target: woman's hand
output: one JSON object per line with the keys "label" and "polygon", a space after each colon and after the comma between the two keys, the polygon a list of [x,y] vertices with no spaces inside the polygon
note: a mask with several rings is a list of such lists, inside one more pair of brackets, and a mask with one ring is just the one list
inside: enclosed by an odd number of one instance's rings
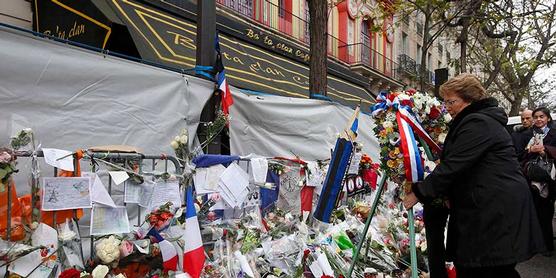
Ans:
{"label": "woman's hand", "polygon": [[544,145],[540,144],[535,144],[530,147],[529,152],[534,153],[542,153],[540,154],[544,153],[545,148]]}
{"label": "woman's hand", "polygon": [[404,207],[407,209],[411,208],[419,201],[416,196],[413,192],[407,193],[403,200]]}

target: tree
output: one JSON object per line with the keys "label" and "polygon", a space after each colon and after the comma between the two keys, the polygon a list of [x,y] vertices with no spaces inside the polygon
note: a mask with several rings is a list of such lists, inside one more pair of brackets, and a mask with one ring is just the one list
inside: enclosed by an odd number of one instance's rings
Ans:
{"label": "tree", "polygon": [[[556,43],[556,29],[554,21],[556,14],[556,3],[552,1],[543,2],[527,0],[511,1],[492,2],[482,10],[484,15],[488,12],[490,20],[477,25],[472,40],[472,60],[481,66],[481,71],[488,77],[484,83],[486,90],[499,92],[510,105],[510,115],[517,115],[524,101],[528,102],[529,106],[533,107],[539,92],[533,78],[539,70],[556,63],[556,51],[553,47]],[[532,93],[537,93],[535,98]]]}
{"label": "tree", "polygon": [[425,80],[427,79],[428,75],[427,67],[432,65],[427,65],[428,52],[437,40],[441,37],[448,26],[450,21],[459,16],[465,9],[461,7],[459,8],[449,1],[443,0],[432,0],[428,1],[424,0],[401,0],[396,2],[396,9],[402,18],[410,16],[412,14],[416,14],[416,21],[423,25],[423,33],[418,35],[422,36],[421,46],[421,57],[418,70],[419,84],[421,90],[424,90],[425,86]]}
{"label": "tree", "polygon": [[327,89],[327,21],[328,1],[324,0],[309,0],[310,32],[310,41],[309,84],[309,90],[310,94],[319,94],[326,95]]}

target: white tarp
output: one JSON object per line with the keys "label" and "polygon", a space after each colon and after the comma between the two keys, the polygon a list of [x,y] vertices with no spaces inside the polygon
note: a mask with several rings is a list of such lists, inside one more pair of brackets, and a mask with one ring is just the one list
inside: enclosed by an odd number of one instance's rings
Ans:
{"label": "white tarp", "polygon": [[44,147],[72,150],[101,145],[123,144],[137,147],[147,154],[174,153],[169,145],[172,138],[186,126],[191,134],[195,134],[201,110],[212,92],[214,83],[192,77],[187,77],[177,73],[65,45],[0,27],[0,145],[5,145],[13,134],[22,128],[31,127]]}
{"label": "white tarp", "polygon": [[[350,118],[354,113],[353,109],[336,103],[319,100],[266,95],[262,96],[246,94],[237,89],[232,91],[234,98],[234,103],[231,108],[230,115],[231,119],[230,128],[230,143],[231,153],[241,155],[247,155],[251,153],[270,157],[277,156],[292,157],[297,154],[301,159],[308,161],[329,159],[338,135],[347,125]],[[359,119],[359,125],[357,141],[363,144],[363,151],[371,156],[374,161],[379,161],[379,147],[378,142],[372,131],[374,120],[368,115],[361,113]]]}

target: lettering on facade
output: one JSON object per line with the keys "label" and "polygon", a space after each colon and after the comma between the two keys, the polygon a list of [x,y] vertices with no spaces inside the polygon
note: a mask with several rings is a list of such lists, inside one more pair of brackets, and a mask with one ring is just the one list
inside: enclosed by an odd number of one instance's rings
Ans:
{"label": "lettering on facade", "polygon": [[174,44],[183,46],[192,50],[194,50],[196,49],[196,45],[194,43],[193,39],[192,39],[181,34],[170,31],[165,31],[168,33],[172,35],[174,35],[173,40]]}
{"label": "lettering on facade", "polygon": [[56,26],[53,30],[48,29],[44,31],[44,34],[51,36],[57,37],[61,39],[70,39],[85,33],[86,32],[85,27],[85,25],[80,23],[78,24],[75,20],[71,28],[67,29],[68,28],[63,28],[57,25]]}
{"label": "lettering on facade", "polygon": [[247,28],[245,34],[249,38],[254,41],[259,41],[268,47],[278,50],[284,53],[301,59],[305,62],[309,61],[310,57],[308,53],[300,49],[295,49],[285,43],[280,42],[276,42],[270,37],[259,31],[256,31],[250,28]]}

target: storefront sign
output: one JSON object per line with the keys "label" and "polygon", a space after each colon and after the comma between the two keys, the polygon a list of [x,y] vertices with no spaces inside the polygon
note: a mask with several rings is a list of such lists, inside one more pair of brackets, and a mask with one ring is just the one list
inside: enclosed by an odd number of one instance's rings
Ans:
{"label": "storefront sign", "polygon": [[[224,34],[220,34],[220,44],[228,78],[231,84],[238,87],[261,92],[287,96],[308,98],[309,94],[309,71],[308,66],[302,63],[267,50],[252,43],[246,42]],[[191,68],[195,67],[196,35],[196,24],[186,20],[160,11],[144,5],[138,2],[125,0],[112,0],[114,9],[126,23],[131,31],[142,57],[176,67]],[[374,98],[363,88],[329,74],[328,81],[328,94],[331,98],[344,104],[353,105],[362,102],[363,106],[371,103],[369,100]],[[247,28],[244,32],[246,38],[253,41],[258,41],[288,54],[295,55],[308,59],[308,54],[302,50],[287,45],[251,28]]]}
{"label": "storefront sign", "polygon": [[52,0],[34,0],[34,30],[48,35],[63,39],[75,41],[95,47],[100,48],[105,48],[111,33],[110,21],[98,10],[94,4],[90,1]]}

